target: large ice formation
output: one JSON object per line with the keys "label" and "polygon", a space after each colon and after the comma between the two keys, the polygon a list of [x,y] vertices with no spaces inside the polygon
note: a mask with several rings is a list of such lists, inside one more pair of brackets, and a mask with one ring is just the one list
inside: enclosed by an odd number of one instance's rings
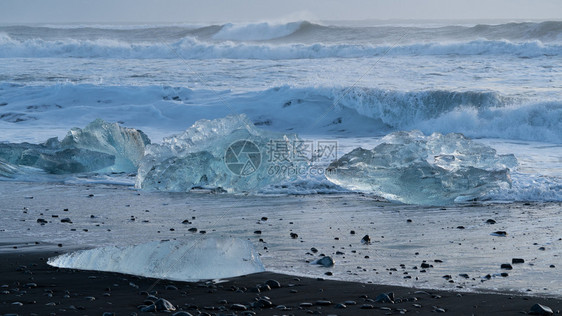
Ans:
{"label": "large ice formation", "polygon": [[411,204],[437,205],[477,198],[492,190],[511,186],[510,169],[517,165],[517,159],[512,155],[498,155],[493,148],[471,140],[460,134],[453,133],[444,135],[437,133],[427,136],[418,131],[410,132],[395,132],[384,137],[382,143],[371,150],[357,148],[330,164],[326,173],[327,178],[336,184],[349,189],[375,193],[389,199]]}
{"label": "large ice formation", "polygon": [[61,142],[56,138],[52,138],[41,144],[17,143],[0,143],[0,159],[5,163],[17,166],[27,166],[39,168],[51,174],[65,174],[98,171],[102,170],[116,172],[135,172],[144,154],[145,146],[151,142],[142,131],[123,127],[116,123],[107,123],[98,118],[83,129],[77,128],[72,128]]}
{"label": "large ice formation", "polygon": [[256,191],[269,185],[291,180],[296,176],[295,170],[306,166],[307,162],[297,162],[288,160],[274,161],[271,150],[273,145],[281,144],[282,149],[288,153],[292,150],[294,143],[297,139],[296,135],[286,135],[265,131],[258,129],[249,121],[245,115],[238,115],[212,120],[201,120],[181,134],[165,138],[161,144],[153,144],[147,147],[146,154],[141,163],[137,174],[136,187],[141,189],[181,192],[189,191],[194,188],[220,188],[229,192],[241,192]]}
{"label": "large ice formation", "polygon": [[58,267],[88,270],[107,271],[138,275],[148,277],[170,279],[184,281],[195,281],[208,279],[224,278],[265,271],[264,267],[257,253],[250,242],[233,238],[206,238],[186,241],[154,241],[138,245],[124,246],[110,246],[79,251],[65,254],[48,259],[48,264]]}

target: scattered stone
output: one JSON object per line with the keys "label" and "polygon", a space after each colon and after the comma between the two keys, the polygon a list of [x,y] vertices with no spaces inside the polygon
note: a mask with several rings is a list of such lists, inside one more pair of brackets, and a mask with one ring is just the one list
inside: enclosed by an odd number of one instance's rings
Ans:
{"label": "scattered stone", "polygon": [[317,305],[322,306],[327,306],[332,305],[332,302],[328,300],[318,300],[314,303]]}
{"label": "scattered stone", "polygon": [[505,237],[507,236],[507,232],[505,231],[498,231],[494,232],[490,235],[501,237]]}
{"label": "scattered stone", "polygon": [[346,305],[342,303],[337,303],[339,304],[336,304],[334,308],[339,309],[344,309],[348,307]]}
{"label": "scattered stone", "polygon": [[172,285],[168,285],[164,288],[167,290],[178,290],[178,288],[176,286]]}
{"label": "scattered stone", "polygon": [[177,312],[171,315],[174,316],[193,316],[192,314],[184,311],[181,311]]}
{"label": "scattered stone", "polygon": [[356,301],[350,300],[346,301],[343,303],[346,305],[355,305],[357,304]]}
{"label": "scattered stone", "polygon": [[268,219],[268,217],[265,217],[265,216],[261,218],[261,221],[267,221]]}
{"label": "scattered stone", "polygon": [[432,311],[440,313],[445,313],[446,311],[445,309],[440,307],[434,306],[434,310]]}
{"label": "scattered stone", "polygon": [[260,308],[270,308],[274,306],[272,302],[271,301],[264,298],[260,298],[254,305]]}
{"label": "scattered stone", "polygon": [[465,229],[465,227],[461,225],[462,226],[457,226],[457,229],[461,229],[461,230]]}
{"label": "scattered stone", "polygon": [[101,315],[104,316],[113,316],[116,315],[112,312],[105,312]]}
{"label": "scattered stone", "polygon": [[493,219],[489,219],[485,222],[488,224],[496,224],[496,221]]}
{"label": "scattered stone", "polygon": [[520,264],[525,262],[525,260],[521,258],[512,258],[512,264]]}
{"label": "scattered stone", "polygon": [[48,223],[47,222],[47,220],[40,218],[38,218],[37,221],[37,223],[44,224]]}
{"label": "scattered stone", "polygon": [[539,304],[536,304],[532,306],[529,312],[529,314],[534,315],[553,315],[553,312],[551,308],[547,306]]}
{"label": "scattered stone", "polygon": [[146,306],[147,305],[141,305],[139,308],[141,312],[156,312],[157,310],[156,306],[154,304]]}
{"label": "scattered stone", "polygon": [[310,252],[316,253],[319,251],[315,248],[313,246],[310,250],[312,251]]}
{"label": "scattered stone", "polygon": [[312,303],[308,302],[302,302],[304,303],[300,303],[299,306],[302,307],[312,307],[313,305]]}
{"label": "scattered stone", "polygon": [[370,244],[371,242],[370,236],[369,235],[365,235],[361,240],[361,243],[364,244]]}
{"label": "scattered stone", "polygon": [[[393,304],[394,302],[392,298],[386,293],[381,293],[383,294],[379,294],[375,299],[375,302],[378,303],[389,303]],[[394,296],[393,292],[392,295],[393,296]]]}
{"label": "scattered stone", "polygon": [[294,239],[298,238],[298,234],[294,233],[290,233],[290,237]]}
{"label": "scattered stone", "polygon": [[374,306],[370,304],[364,304],[360,306],[360,309],[374,309]]}
{"label": "scattered stone", "polygon": [[351,235],[355,235],[357,233],[353,230],[351,230],[350,233]]}
{"label": "scattered stone", "polygon": [[73,222],[69,219],[71,218],[66,217],[68,218],[64,218],[60,220],[62,224],[63,223],[71,223]]}
{"label": "scattered stone", "polygon": [[17,301],[15,302],[14,302],[10,305],[19,306],[23,306],[23,303]]}
{"label": "scattered stone", "polygon": [[501,269],[511,270],[514,268],[510,265],[512,264],[501,264]]}
{"label": "scattered stone", "polygon": [[234,304],[230,306],[231,311],[232,310],[241,311],[246,311],[247,309],[248,308],[244,305],[240,304]]}
{"label": "scattered stone", "polygon": [[260,230],[256,230],[255,232],[254,230],[254,234],[262,234],[262,231]]}
{"label": "scattered stone", "polygon": [[191,232],[197,232],[197,228],[193,227],[191,228],[189,228],[188,231]]}
{"label": "scattered stone", "polygon": [[509,276],[508,273],[504,272],[503,271],[500,275],[503,277],[508,277]]}
{"label": "scattered stone", "polygon": [[86,296],[85,299],[89,301],[95,301],[95,297],[91,296]]}
{"label": "scattered stone", "polygon": [[324,266],[325,267],[330,267],[334,265],[334,262],[332,258],[328,256],[324,257],[315,261],[314,263],[320,265]]}
{"label": "scattered stone", "polygon": [[458,275],[466,279],[469,279],[469,275],[465,273],[460,274]]}
{"label": "scattered stone", "polygon": [[162,298],[159,298],[154,304],[157,310],[160,311],[175,311],[176,309],[174,305],[170,302]]}
{"label": "scattered stone", "polygon": [[556,265],[552,264],[548,267],[553,268],[555,268],[555,266]]}
{"label": "scattered stone", "polygon": [[281,288],[281,286],[280,282],[276,280],[271,279],[269,280],[268,280],[264,283],[267,285],[272,289],[279,288]]}

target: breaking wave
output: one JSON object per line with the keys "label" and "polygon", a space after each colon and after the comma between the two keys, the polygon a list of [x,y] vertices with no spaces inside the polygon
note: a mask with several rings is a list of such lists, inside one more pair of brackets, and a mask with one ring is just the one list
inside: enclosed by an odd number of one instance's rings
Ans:
{"label": "breaking wave", "polygon": [[[0,58],[44,58],[48,57],[142,59],[177,59],[256,59],[271,60],[294,59],[345,58],[376,57],[386,55],[394,56],[403,55],[507,55],[528,58],[547,56],[554,56],[562,54],[562,44],[544,43],[536,40],[521,42],[513,42],[505,40],[476,40],[470,41],[417,43],[400,45],[348,43],[342,44],[320,43],[292,43],[282,44],[235,42],[230,41],[220,42],[206,42],[193,37],[185,37],[175,41],[147,42],[128,42],[123,40],[103,38],[91,40],[69,39],[48,40],[37,38],[18,40],[0,32]],[[286,29],[275,30],[268,34],[258,32],[248,34],[235,28],[225,32],[224,36],[247,36],[257,40],[262,37],[281,36]]]}

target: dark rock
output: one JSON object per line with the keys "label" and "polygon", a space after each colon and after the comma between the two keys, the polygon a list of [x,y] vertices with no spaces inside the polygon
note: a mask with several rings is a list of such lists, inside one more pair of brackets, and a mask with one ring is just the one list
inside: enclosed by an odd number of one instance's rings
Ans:
{"label": "dark rock", "polygon": [[312,307],[313,305],[312,303],[308,302],[302,302],[304,303],[300,303],[299,306],[302,307]]}
{"label": "dark rock", "polygon": [[356,301],[350,300],[346,301],[343,303],[346,305],[355,305],[357,304]]}
{"label": "dark rock", "polygon": [[139,308],[141,312],[156,312],[157,310],[156,306],[154,304],[146,306],[147,305],[141,305]]}
{"label": "dark rock", "polygon": [[339,309],[344,309],[348,307],[346,305],[342,303],[337,303],[339,304],[336,304],[334,308]]}
{"label": "dark rock", "polygon": [[248,308],[244,305],[240,304],[232,304],[230,307],[231,310],[242,311],[246,311],[247,309]]}
{"label": "dark rock", "polygon": [[539,304],[536,304],[532,306],[529,312],[529,314],[534,315],[553,315],[553,312],[551,308],[547,306]]}
{"label": "dark rock", "polygon": [[256,230],[255,232],[254,230],[254,234],[262,234],[262,231],[260,230]]}
{"label": "dark rock", "polygon": [[280,282],[276,280],[271,279],[269,280],[268,280],[264,283],[267,285],[272,289],[279,288],[281,288],[281,286]]}
{"label": "dark rock", "polygon": [[393,304],[394,302],[387,293],[381,293],[383,294],[379,294],[375,299],[375,302],[378,303],[389,303]]}
{"label": "dark rock", "polygon": [[272,302],[269,300],[262,298],[261,298],[254,304],[258,307],[263,308],[270,308],[274,306]]}
{"label": "dark rock", "polygon": [[370,239],[369,235],[365,235],[361,240],[361,243],[364,244],[369,244],[371,243],[371,239]]}
{"label": "dark rock", "polygon": [[322,306],[327,306],[332,305],[332,302],[328,300],[318,300],[314,303],[317,305]]}
{"label": "dark rock", "polygon": [[514,268],[510,265],[512,264],[501,264],[501,269],[511,270]]}
{"label": "dark rock", "polygon": [[105,312],[101,315],[104,316],[113,316],[116,315],[112,312]]}
{"label": "dark rock", "polygon": [[469,278],[469,275],[464,273],[463,274],[459,274],[459,276],[460,276],[467,279]]}
{"label": "dark rock", "polygon": [[497,232],[493,232],[492,235],[494,236],[505,237],[507,236],[507,232],[505,231],[495,231]]}
{"label": "dark rock", "polygon": [[294,233],[290,233],[290,237],[294,239],[298,238],[298,234]]}
{"label": "dark rock", "polygon": [[157,310],[160,311],[175,311],[176,309],[174,305],[170,302],[165,299],[161,298],[154,303],[154,304]]}
{"label": "dark rock", "polygon": [[355,235],[356,233],[353,229],[352,231],[351,229],[350,234]]}
{"label": "dark rock", "polygon": [[164,288],[167,290],[178,290],[178,288],[176,286],[172,285],[168,285]]}
{"label": "dark rock", "polygon": [[174,316],[193,316],[192,314],[184,311],[181,311],[177,312],[171,315]]}
{"label": "dark rock", "polygon": [[461,225],[462,226],[457,226],[457,229],[462,229],[460,230],[465,229],[465,227]]}
{"label": "dark rock", "polygon": [[316,253],[319,251],[315,248],[313,246],[310,250],[312,251],[310,252]]}
{"label": "dark rock", "polygon": [[64,218],[60,220],[62,224],[63,223],[71,223],[73,222],[69,219],[71,218]]}
{"label": "dark rock", "polygon": [[267,221],[268,219],[268,217],[265,217],[265,216],[261,218],[261,221]]}
{"label": "dark rock", "polygon": [[38,218],[37,221],[37,223],[44,224],[48,223],[47,222],[47,220],[40,218]]}
{"label": "dark rock", "polygon": [[332,258],[328,256],[324,257],[315,261],[314,263],[320,265],[324,266],[325,267],[330,267],[334,265],[334,262]]}
{"label": "dark rock", "polygon": [[193,227],[191,228],[189,228],[188,231],[191,232],[197,232],[197,228]]}
{"label": "dark rock", "polygon": [[374,309],[374,306],[370,304],[364,304],[360,306],[360,309]]}
{"label": "dark rock", "polygon": [[525,261],[524,259],[520,258],[512,258],[512,264],[517,264],[524,263]]}
{"label": "dark rock", "polygon": [[488,224],[496,224],[496,221],[492,219],[489,219],[485,222]]}

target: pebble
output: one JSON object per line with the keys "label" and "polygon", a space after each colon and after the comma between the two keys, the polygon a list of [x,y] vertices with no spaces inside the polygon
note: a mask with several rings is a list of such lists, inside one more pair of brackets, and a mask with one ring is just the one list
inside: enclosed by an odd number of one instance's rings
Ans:
{"label": "pebble", "polygon": [[313,305],[312,303],[308,302],[302,302],[304,303],[300,303],[299,306],[302,307],[312,307]]}
{"label": "pebble", "polygon": [[62,219],[59,221],[62,223],[72,223],[71,219],[67,217]]}
{"label": "pebble", "polygon": [[328,300],[318,300],[314,303],[317,305],[322,306],[327,306],[332,305],[332,302]]}
{"label": "pebble", "polygon": [[[383,294],[379,294],[375,299],[375,302],[378,303],[394,303],[393,299],[386,293],[381,293]],[[394,296],[394,294],[391,295]]]}
{"label": "pebble", "polygon": [[520,258],[512,258],[512,264],[517,264],[524,263],[525,261],[524,259]]}
{"label": "pebble", "polygon": [[280,282],[276,280],[271,279],[269,280],[268,280],[264,283],[267,285],[272,289],[279,288],[281,288],[281,286]]}
{"label": "pebble", "polygon": [[501,264],[501,269],[511,270],[514,268],[510,265],[512,264]]}
{"label": "pebble", "polygon": [[364,244],[370,244],[371,242],[370,236],[369,235],[365,235],[361,240],[361,243]]}
{"label": "pebble", "polygon": [[501,237],[505,237],[507,236],[507,232],[505,231],[495,231],[497,232],[493,232],[492,235]]}
{"label": "pebble", "polygon": [[532,306],[529,312],[529,314],[534,315],[553,315],[553,312],[551,308],[547,306],[539,304],[536,304]]}
{"label": "pebble", "polygon": [[348,307],[346,305],[342,303],[339,303],[335,305],[335,308],[338,309],[344,309]]}
{"label": "pebble", "polygon": [[154,304],[157,310],[160,311],[175,311],[176,309],[174,305],[170,302],[165,299],[161,298],[154,303]]}
{"label": "pebble", "polygon": [[324,257],[315,261],[315,264],[321,265],[325,267],[330,267],[334,265],[334,262],[332,258],[328,256],[327,256],[325,257]]}
{"label": "pebble", "polygon": [[374,309],[374,306],[370,304],[364,304],[360,306],[360,309]]}
{"label": "pebble", "polygon": [[346,305],[355,305],[357,304],[356,301],[350,300],[346,301],[343,303]]}
{"label": "pebble", "polygon": [[493,219],[489,219],[485,221],[487,222],[485,223],[490,224],[496,224],[496,221]]}
{"label": "pebble", "polygon": [[294,239],[298,238],[298,234],[294,233],[290,233],[290,237]]}
{"label": "pebble", "polygon": [[47,222],[47,220],[40,218],[38,218],[37,221],[37,223],[44,224],[48,223]]}
{"label": "pebble", "polygon": [[231,311],[232,310],[241,311],[246,311],[247,309],[248,308],[244,305],[240,304],[234,304],[230,306]]}
{"label": "pebble", "polygon": [[192,314],[184,311],[181,311],[177,312],[171,315],[174,316],[193,316]]}

